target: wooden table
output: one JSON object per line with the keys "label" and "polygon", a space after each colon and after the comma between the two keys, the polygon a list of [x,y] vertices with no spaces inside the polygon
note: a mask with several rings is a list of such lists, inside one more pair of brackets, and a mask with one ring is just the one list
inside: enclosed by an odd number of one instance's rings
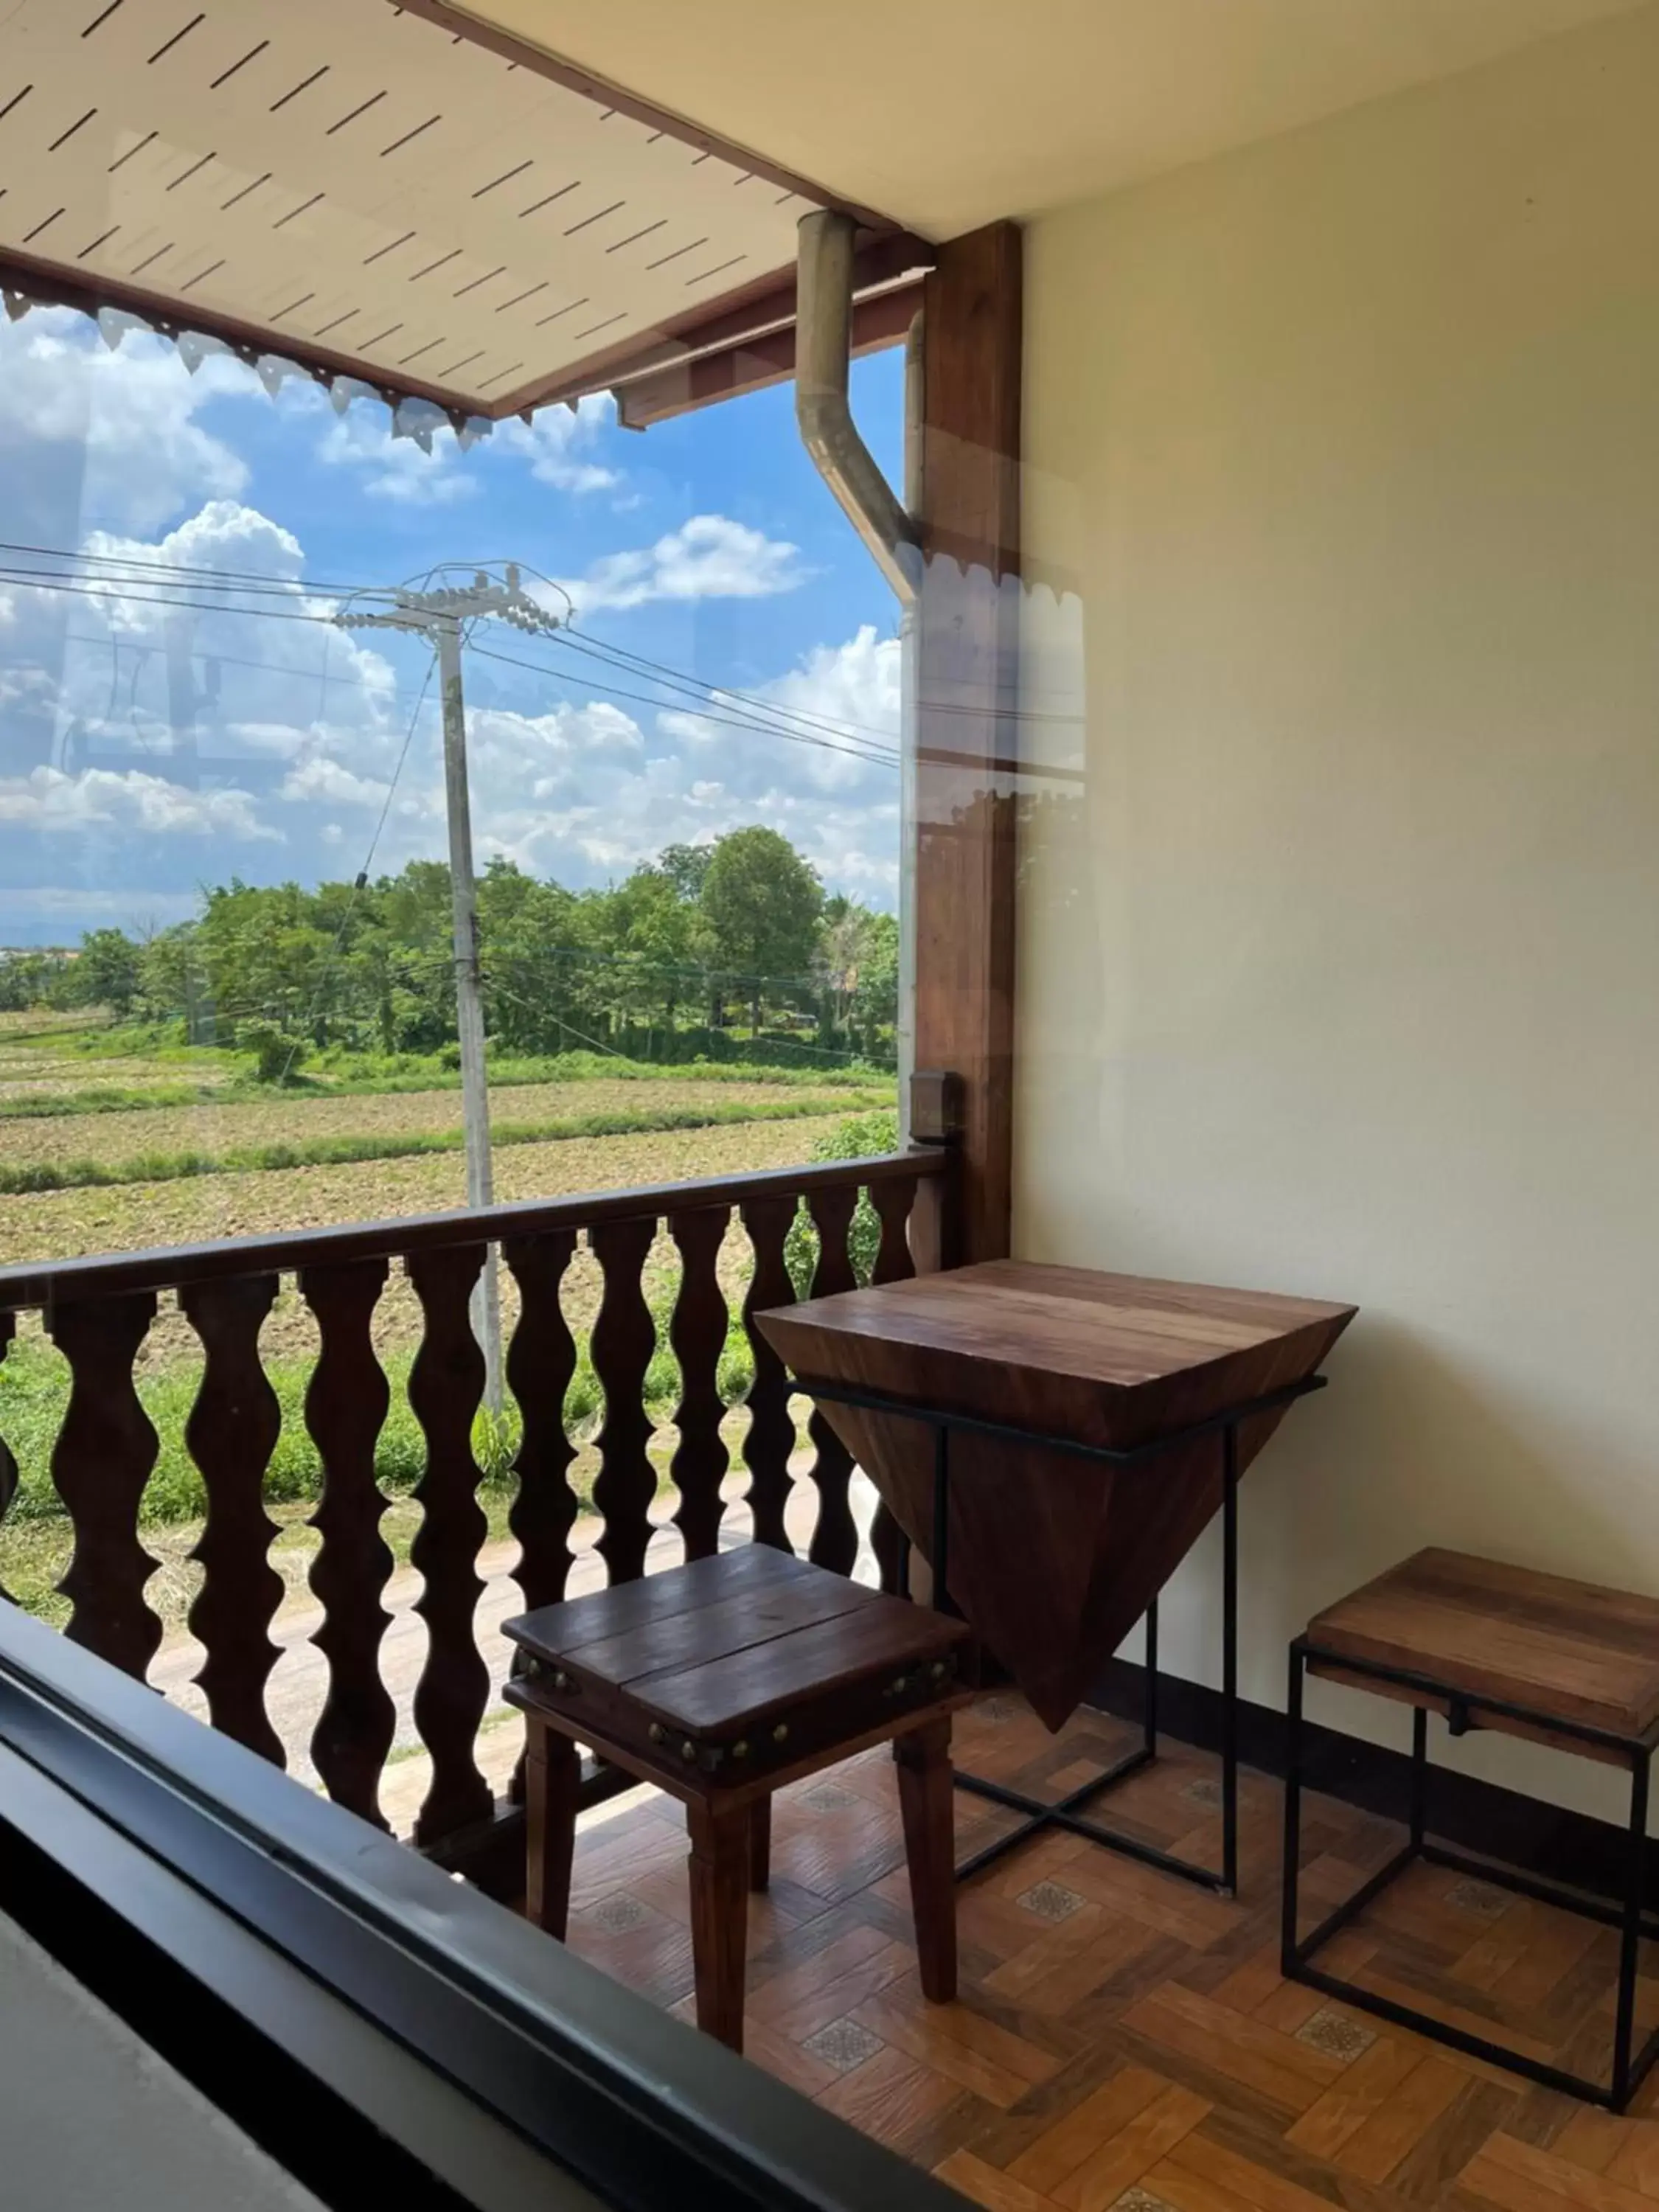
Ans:
{"label": "wooden table", "polygon": [[[908,1540],[935,1568],[939,1592],[959,1609],[1056,1731],[1097,1681],[1105,1661],[1144,1615],[1154,1637],[1156,1595],[1218,1510],[1224,1514],[1224,1698],[1236,1700],[1234,1486],[1297,1397],[1317,1387],[1316,1370],[1357,1310],[1351,1305],[1005,1260],[842,1294],[759,1314],[758,1324],[869,1474]],[[1156,1723],[1149,1711],[1145,1749],[1082,1791],[1058,1823],[1112,1841],[1079,1816],[1076,1804],[1152,1753]],[[1143,1849],[1137,1854],[1232,1887],[1235,1820],[1229,1818],[1221,1878]],[[1148,1687],[1156,1680],[1155,1642],[1149,1654]]]}

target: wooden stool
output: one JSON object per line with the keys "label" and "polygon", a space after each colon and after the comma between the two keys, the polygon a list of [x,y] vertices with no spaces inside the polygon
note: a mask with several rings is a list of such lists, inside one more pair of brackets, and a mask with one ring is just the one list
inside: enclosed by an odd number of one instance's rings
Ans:
{"label": "wooden stool", "polygon": [[923,1993],[935,2002],[952,1999],[957,1985],[950,1716],[972,1697],[961,1675],[970,1632],[963,1622],[864,1588],[767,1546],[755,1544],[541,1610],[504,1625],[520,1656],[505,1695],[527,1716],[528,1917],[561,1940],[566,1932],[580,1769],[577,1744],[685,1802],[690,1839],[692,1934],[698,2026],[738,2051],[742,2046],[747,1891],[768,1885],[771,1792],[879,1741],[893,1740]]}
{"label": "wooden stool", "polygon": [[[1619,2112],[1659,2055],[1659,2032],[1632,2054],[1639,1942],[1659,1932],[1644,1910],[1649,1769],[1659,1739],[1659,1601],[1449,1552],[1425,1549],[1322,1613],[1291,1647],[1281,1972],[1437,2041]],[[1322,1945],[1419,1858],[1616,1927],[1622,1932],[1610,2084],[1585,2080],[1321,1971],[1310,1962]],[[1453,1736],[1479,1729],[1511,1735],[1626,1768],[1632,1777],[1624,1896],[1601,1901],[1426,1840],[1427,1720],[1431,1711],[1443,1715]],[[1408,1842],[1393,1858],[1306,1937],[1298,1940],[1297,1877],[1304,1671],[1410,1704],[1414,1709]]]}

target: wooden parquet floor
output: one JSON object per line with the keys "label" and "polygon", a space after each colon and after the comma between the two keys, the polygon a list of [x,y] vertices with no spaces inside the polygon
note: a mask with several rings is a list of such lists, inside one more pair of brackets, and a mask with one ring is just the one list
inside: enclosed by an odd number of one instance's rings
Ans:
{"label": "wooden parquet floor", "polygon": [[[1276,1968],[1280,1797],[1277,1784],[1249,1773],[1242,1781],[1243,1896],[1231,1903],[1064,1835],[1037,1838],[958,1891],[961,1996],[951,2007],[927,2006],[917,1984],[891,1759],[868,1753],[775,1800],[772,1889],[751,1905],[746,2056],[995,2212],[1316,2212],[1436,2206],[1462,2212],[1650,2212],[1659,2197],[1659,2069],[1626,2119],[1615,2119],[1281,1981]],[[1605,2079],[1617,1942],[1611,1930],[1437,1869],[1418,1867],[1324,1954],[1333,1971]],[[569,1929],[573,1949],[684,2018],[693,2016],[684,1835],[679,1808],[654,1795],[586,1828],[579,1840]],[[1042,1795],[1060,1795],[1127,1745],[1116,1723],[1086,1712],[1052,1739],[1018,1698],[998,1692],[958,1719],[957,1762]],[[1219,1844],[1214,1762],[1171,1744],[1158,1764],[1113,1794],[1109,1819],[1158,1844],[1213,1860]],[[1310,1919],[1346,1894],[1398,1844],[1398,1829],[1316,1796],[1304,1814],[1304,1893]],[[999,1833],[1011,1815],[959,1796],[960,1849]],[[1659,1963],[1644,1960],[1640,2019],[1659,2020]]]}

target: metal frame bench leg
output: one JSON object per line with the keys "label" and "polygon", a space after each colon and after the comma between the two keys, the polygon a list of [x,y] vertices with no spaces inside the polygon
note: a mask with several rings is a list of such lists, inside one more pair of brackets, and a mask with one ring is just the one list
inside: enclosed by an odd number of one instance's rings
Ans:
{"label": "metal frame bench leg", "polygon": [[[1615,2112],[1621,2112],[1659,2057],[1659,2028],[1634,2050],[1636,1993],[1641,1941],[1659,1939],[1659,1926],[1644,1911],[1651,1744],[1564,1725],[1558,1717],[1505,1705],[1492,1710],[1619,1750],[1630,1765],[1631,1788],[1624,1893],[1620,1900],[1595,1898],[1429,1841],[1427,1834],[1427,1707],[1414,1706],[1407,1843],[1305,1937],[1298,1937],[1300,1819],[1304,1748],[1304,1689],[1308,1660],[1323,1656],[1303,1637],[1291,1645],[1287,1692],[1281,1941],[1281,1974],[1440,2044]],[[1606,2086],[1538,2061],[1322,1970],[1313,1962],[1317,1953],[1413,1863],[1420,1859],[1620,1929],[1620,1948],[1610,2080]],[[1329,1655],[1351,1677],[1364,1674],[1446,1701],[1453,1734],[1469,1726],[1467,1707],[1457,1693],[1426,1677]]]}

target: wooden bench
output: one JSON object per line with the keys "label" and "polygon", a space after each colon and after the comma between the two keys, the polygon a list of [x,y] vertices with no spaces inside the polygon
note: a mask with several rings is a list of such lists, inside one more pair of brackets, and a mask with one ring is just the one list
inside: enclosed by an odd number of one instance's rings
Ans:
{"label": "wooden bench", "polygon": [[864,1588],[763,1544],[749,1546],[536,1612],[505,1624],[520,1655],[506,1696],[527,1716],[528,1917],[560,1939],[566,1932],[581,1745],[686,1803],[690,1834],[692,1934],[698,2026],[738,2051],[742,2045],[747,1892],[768,1885],[771,1795],[776,1790],[884,1740],[894,1742],[922,1989],[929,1999],[949,2002],[957,1990],[950,1717],[973,1695],[963,1675],[970,1632],[963,1622]]}
{"label": "wooden bench", "polygon": [[[1659,2032],[1632,2053],[1639,1941],[1659,1932],[1644,1912],[1650,1764],[1659,1739],[1659,1601],[1441,1549],[1422,1551],[1319,1614],[1291,1647],[1288,1723],[1282,1960],[1284,1973],[1472,2055],[1620,2111],[1659,2055]],[[1311,1962],[1320,1948],[1416,1859],[1423,1859],[1614,1925],[1621,1933],[1611,2079],[1605,2084],[1571,2075],[1322,1972]],[[1625,1893],[1620,1900],[1594,1900],[1427,1840],[1427,1717],[1440,1714],[1455,1736],[1479,1729],[1505,1733],[1627,1769],[1632,1778]],[[1397,1855],[1306,1937],[1299,1937],[1297,1902],[1303,1683],[1306,1673],[1364,1689],[1414,1707],[1408,1841]]]}

